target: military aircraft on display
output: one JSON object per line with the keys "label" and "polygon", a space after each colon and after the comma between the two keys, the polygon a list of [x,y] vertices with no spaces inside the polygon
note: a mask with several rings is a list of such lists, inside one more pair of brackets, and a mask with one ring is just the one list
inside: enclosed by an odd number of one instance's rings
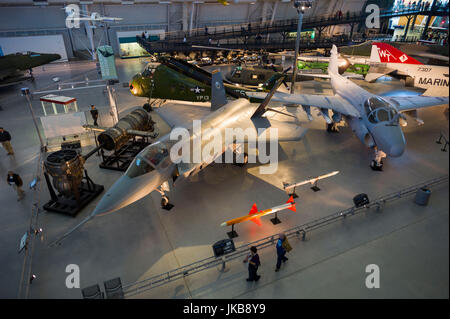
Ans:
{"label": "military aircraft on display", "polygon": [[423,95],[430,96],[449,96],[449,66],[443,66],[425,65],[413,58],[409,56],[405,53],[386,43],[374,42],[372,46],[372,50],[370,59],[371,61],[369,72],[366,77],[366,81],[373,82],[379,78],[386,75],[404,79],[406,86],[413,86],[419,88],[426,89]]}
{"label": "military aircraft on display", "polygon": [[[267,140],[272,139],[279,142],[300,140],[307,130],[301,127],[297,120],[272,120],[261,116],[268,110],[267,105],[277,88],[281,85],[282,79],[278,79],[271,91],[261,104],[254,104],[242,98],[227,102],[221,73],[216,71],[212,73],[212,96],[210,109],[193,105],[172,104],[157,110],[161,117],[174,129],[181,127],[188,129],[190,135],[185,143],[190,150],[196,143],[200,143],[202,152],[208,149],[209,137],[213,135],[225,136],[227,129],[239,129],[251,131],[242,142],[247,143],[256,143],[261,134],[270,134]],[[174,164],[172,156],[172,148],[179,140],[170,140],[170,133],[160,138],[156,143],[148,146],[137,155],[123,176],[118,179],[102,198],[91,215],[93,216],[113,212],[138,200],[155,190],[161,193],[163,197],[161,204],[165,207],[168,203],[168,199],[164,192],[169,188],[168,182],[177,179],[187,178],[196,174],[225,153],[228,150],[239,154],[237,149],[239,141],[234,140],[227,144],[227,139],[222,139],[219,151],[215,149],[213,154],[209,153],[200,161],[191,160]],[[201,120],[200,134],[195,132],[193,120]],[[276,128],[278,132],[276,140],[272,135],[269,128]],[[242,160],[245,164],[245,153],[241,151]],[[207,137],[198,137],[203,134]],[[178,156],[184,156],[178,152]]]}
{"label": "military aircraft on display", "polygon": [[[382,97],[368,92],[338,73],[338,51],[334,44],[331,53],[331,59],[328,69],[334,96],[303,94],[290,94],[279,92],[275,93],[272,100],[292,105],[301,105],[311,121],[312,117],[310,111],[311,106],[318,107],[321,114],[329,125],[340,122],[345,119],[355,134],[365,146],[375,149],[375,159],[370,163],[373,170],[382,170],[382,160],[386,155],[397,157],[403,154],[406,146],[405,138],[399,124],[400,120],[406,121],[402,112],[408,111],[431,106],[448,104],[448,97],[409,96],[396,96]],[[248,95],[257,98],[264,98],[267,93],[255,92],[249,92]],[[332,118],[328,117],[330,108],[333,112]]]}
{"label": "military aircraft on display", "polygon": [[[183,61],[170,58],[159,63],[149,63],[143,72],[136,75],[132,78],[129,85],[130,91],[134,96],[145,97],[149,99],[162,99],[179,100],[195,102],[207,102],[211,100],[211,73]],[[270,79],[260,86],[239,86],[227,81],[224,84],[225,90],[228,95],[234,98],[247,98],[246,91],[269,91],[279,78],[283,78],[283,74],[274,74]]]}
{"label": "military aircraft on display", "polygon": [[[0,56],[0,86],[6,86],[16,84],[24,80],[33,79],[32,68],[43,65],[60,59],[62,57],[58,54],[49,54],[30,52],[24,53],[18,53]],[[24,72],[29,70],[29,76],[25,76]]]}

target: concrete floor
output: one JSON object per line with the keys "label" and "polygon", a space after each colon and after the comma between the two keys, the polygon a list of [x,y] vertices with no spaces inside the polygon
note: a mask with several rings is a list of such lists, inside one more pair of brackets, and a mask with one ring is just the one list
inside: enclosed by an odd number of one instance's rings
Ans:
{"label": "concrete floor", "polygon": [[[383,172],[372,172],[368,166],[372,155],[345,126],[339,134],[329,134],[324,130],[325,122],[314,114],[315,120],[307,124],[304,114],[299,114],[300,120],[309,130],[302,141],[279,144],[279,171],[273,175],[260,175],[257,164],[243,167],[221,164],[213,164],[187,182],[181,182],[169,195],[175,206],[169,213],[159,207],[160,195],[154,193],[115,213],[96,218],[77,231],[55,248],[48,245],[90,213],[100,198],[90,204],[75,218],[44,212],[38,218],[44,232],[37,242],[33,256],[33,272],[38,276],[30,287],[29,298],[82,298],[80,289],[68,289],[65,285],[67,264],[76,264],[80,266],[82,288],[118,277],[126,284],[211,256],[213,243],[226,237],[226,229],[219,226],[222,221],[246,214],[254,202],[262,209],[278,205],[288,199],[282,188],[282,182],[294,182],[338,169],[341,174],[320,183],[321,191],[314,193],[306,187],[298,191],[297,213],[280,212],[281,224],[274,226],[264,217],[261,228],[252,223],[240,224],[236,229],[240,236],[234,242],[238,246],[352,206],[353,195],[363,192],[374,198],[432,178],[448,174],[449,156],[435,142],[441,130],[448,132],[447,105],[419,111],[426,125],[419,127],[412,121],[404,130],[408,143],[406,153],[399,158],[387,158]],[[211,269],[141,294],[135,298],[449,298],[448,184],[435,188],[428,207],[416,206],[410,197],[387,205],[381,212],[369,211],[310,233],[306,241],[292,240],[293,251],[289,255],[289,260],[278,273],[274,273],[276,255],[273,247],[261,251],[261,281],[248,284],[246,266],[238,260],[229,264],[230,270],[224,274]],[[17,202],[13,191],[4,181],[0,186],[0,298],[16,298],[20,280],[23,255],[17,253],[20,238],[27,229],[31,210],[31,190],[23,201]],[[12,135],[16,155],[10,158],[0,149],[0,176],[5,176],[9,169],[17,171],[27,185],[34,176],[39,142],[24,99],[19,93],[20,86],[0,89],[0,122]],[[81,80],[87,75],[91,80],[97,77],[93,63],[68,63],[51,65],[36,69],[36,90],[54,87],[51,78],[58,76],[63,81]],[[109,188],[122,173],[98,169],[99,158],[92,156],[85,164],[94,182]],[[108,104],[101,88],[82,92],[69,92],[64,95],[77,97],[80,109],[87,110],[92,102],[100,108]],[[125,114],[146,101],[131,96],[127,89],[117,85],[117,95],[120,113]],[[144,66],[139,59],[117,61],[120,82],[126,82]],[[380,268],[381,288],[368,290],[365,285],[367,264],[377,264]],[[331,90],[326,81],[314,82],[299,83],[297,92],[328,94]],[[390,81],[372,84],[356,81],[370,91],[381,92],[404,89],[399,81]],[[37,116],[43,116],[37,97],[32,103]],[[50,198],[45,186],[40,198],[40,206]],[[168,128],[159,122],[158,127],[164,131]]]}

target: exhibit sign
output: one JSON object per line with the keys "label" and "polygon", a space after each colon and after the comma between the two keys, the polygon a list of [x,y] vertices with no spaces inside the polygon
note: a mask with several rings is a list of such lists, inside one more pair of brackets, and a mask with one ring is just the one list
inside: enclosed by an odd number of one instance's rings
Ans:
{"label": "exhibit sign", "polygon": [[97,54],[101,72],[103,81],[104,80],[118,79],[117,72],[115,62],[114,54],[113,50],[111,46],[105,46],[107,45],[103,46],[99,46],[97,49]]}

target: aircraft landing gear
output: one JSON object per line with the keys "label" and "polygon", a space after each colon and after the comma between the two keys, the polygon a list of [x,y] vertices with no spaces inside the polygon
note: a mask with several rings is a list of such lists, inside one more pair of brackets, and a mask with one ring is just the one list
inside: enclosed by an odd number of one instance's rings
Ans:
{"label": "aircraft landing gear", "polygon": [[154,111],[153,110],[153,109],[151,105],[149,104],[151,103],[146,103],[143,105],[143,109],[148,112]]}
{"label": "aircraft landing gear", "polygon": [[333,122],[330,124],[326,123],[326,128],[327,132],[332,133],[338,133],[339,131],[337,124],[338,123]]}
{"label": "aircraft landing gear", "polygon": [[248,163],[248,155],[247,153],[243,153],[243,162],[241,163],[237,161],[238,154],[235,153],[234,161],[234,165],[241,167],[242,167]]}
{"label": "aircraft landing gear", "polygon": [[375,157],[372,161],[370,165],[371,169],[375,171],[382,171],[383,165],[383,158],[387,157],[386,156],[386,155],[383,151],[379,150],[375,147]]}
{"label": "aircraft landing gear", "polygon": [[169,202],[169,200],[168,196],[166,196],[164,191],[161,185],[160,187],[156,189],[161,195],[161,208],[166,210],[168,211],[170,210],[175,206]]}

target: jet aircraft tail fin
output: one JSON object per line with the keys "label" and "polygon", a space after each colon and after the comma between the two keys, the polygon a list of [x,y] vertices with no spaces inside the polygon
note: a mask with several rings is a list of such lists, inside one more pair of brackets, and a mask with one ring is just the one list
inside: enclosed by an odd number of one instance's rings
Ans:
{"label": "jet aircraft tail fin", "polygon": [[275,84],[272,88],[270,92],[271,93],[268,93],[263,101],[256,110],[252,117],[253,118],[263,115],[266,111],[267,110],[267,106],[274,94],[282,83],[284,77],[282,77],[277,80]]}
{"label": "jet aircraft tail fin", "polygon": [[380,42],[375,42],[372,44],[372,48],[370,60],[372,62],[390,63],[411,64],[422,64],[422,63],[413,58],[409,56],[405,53],[394,47],[389,44]]}
{"label": "jet aircraft tail fin", "polygon": [[337,48],[335,45],[333,45],[331,51],[330,50],[331,54],[330,61],[328,67],[328,73],[331,77],[332,74],[339,74],[339,69],[338,56],[339,56]]}
{"label": "jet aircraft tail fin", "polygon": [[222,76],[219,70],[216,70],[212,72],[211,86],[211,111],[215,111],[220,108],[224,105],[228,103],[223,82]]}

